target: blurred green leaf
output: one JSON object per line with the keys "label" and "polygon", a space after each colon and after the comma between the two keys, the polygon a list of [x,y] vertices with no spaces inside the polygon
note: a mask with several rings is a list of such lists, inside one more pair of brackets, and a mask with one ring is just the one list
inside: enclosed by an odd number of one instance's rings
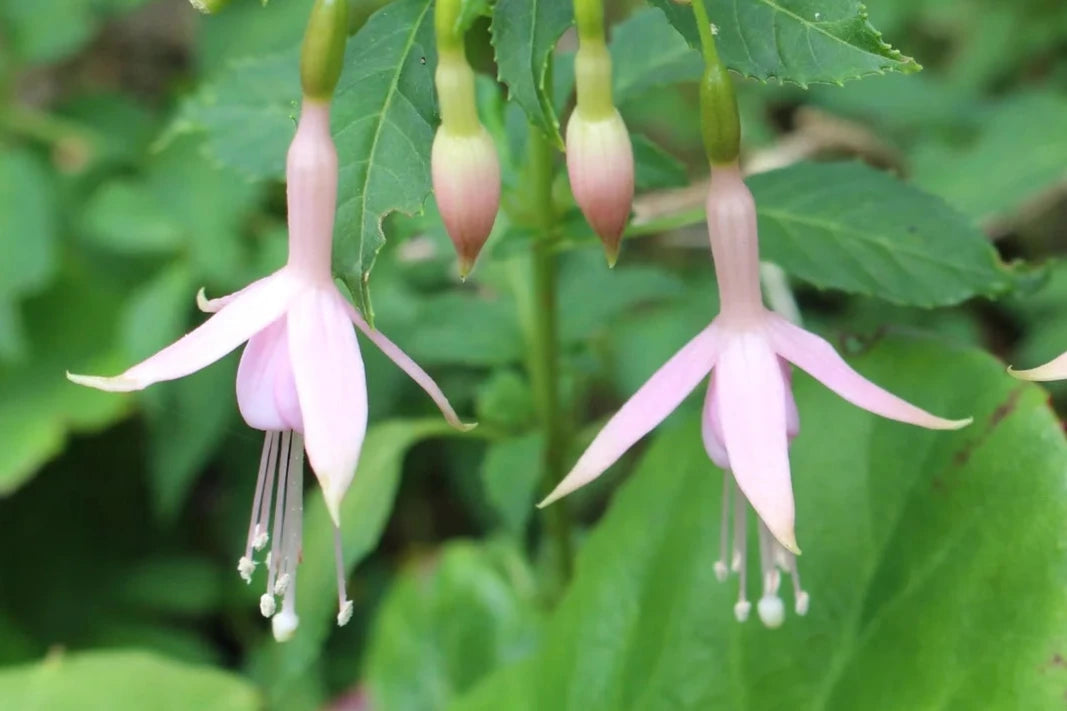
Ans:
{"label": "blurred green leaf", "polygon": [[532,392],[528,381],[524,375],[511,368],[498,368],[491,372],[478,387],[476,402],[477,422],[492,427],[498,427],[508,431],[521,431],[532,425],[536,418]]}
{"label": "blurred green leaf", "polygon": [[377,616],[367,652],[366,675],[370,707],[396,711],[433,711],[444,708],[450,700],[467,690],[493,669],[520,659],[533,649],[539,632],[539,618],[528,589],[522,590],[522,581],[513,580],[519,567],[521,579],[530,577],[518,552],[460,542],[447,545],[430,571],[416,565],[404,573],[394,585]]}
{"label": "blurred green leaf", "polygon": [[1012,215],[1028,202],[1041,197],[1049,190],[1067,183],[1067,136],[1063,129],[1067,122],[1067,97],[1049,92],[1017,95],[1000,102],[981,114],[976,137],[965,145],[953,146],[931,139],[922,142],[912,156],[915,183],[941,197],[973,219],[983,222]]}
{"label": "blurred green leaf", "polygon": [[55,268],[58,233],[58,205],[53,182],[43,163],[28,151],[16,148],[0,148],[0,235],[4,235],[0,242],[0,311],[3,315],[4,326],[0,328],[0,359],[12,359],[26,355],[25,337],[17,304],[23,296],[43,288],[51,278]]}
{"label": "blurred green leaf", "polygon": [[85,236],[93,245],[116,253],[128,255],[152,255],[172,253],[182,247],[184,235],[180,225],[165,212],[162,203],[148,186],[139,181],[119,180],[104,185],[87,201],[82,219]]}
{"label": "blurred green leaf", "polygon": [[630,134],[635,164],[635,185],[638,191],[644,191],[683,186],[688,183],[687,171],[683,163],[642,134]]}
{"label": "blurred green leaf", "polygon": [[619,105],[638,98],[649,89],[664,85],[698,80],[702,74],[703,63],[699,52],[690,47],[668,21],[662,12],[654,8],[642,8],[612,29],[610,46],[613,68],[612,72],[614,100]]}
{"label": "blurred green leaf", "polygon": [[457,364],[470,366],[503,365],[520,361],[523,356],[523,343],[512,300],[502,297],[484,297],[455,292],[429,297],[422,302],[416,317],[416,327],[405,345],[415,359],[424,365]]}
{"label": "blurred green leaf", "polygon": [[455,30],[459,33],[466,33],[479,18],[492,16],[492,0],[461,0],[459,12],[456,19],[455,26]]}
{"label": "blurred green leaf", "polygon": [[240,677],[214,668],[182,664],[151,653],[139,651],[92,651],[88,652],[52,654],[39,663],[0,669],[0,696],[10,708],[23,711],[119,711],[144,709],[147,703],[159,711],[198,709],[202,711],[257,711],[262,706],[254,687]]}
{"label": "blurred green leaf", "polygon": [[109,16],[132,9],[149,0],[35,0],[31,2],[0,2],[0,31],[10,43],[12,49],[21,60],[28,63],[41,63],[58,61],[74,53],[90,41],[103,21]]}
{"label": "blurred green leaf", "polygon": [[559,122],[546,81],[546,74],[552,52],[560,36],[572,24],[573,12],[571,3],[548,0],[498,0],[493,14],[492,31],[492,43],[495,48],[499,80],[508,86],[510,98],[517,102],[526,112],[529,122],[536,126],[562,150],[564,144],[559,129]]}
{"label": "blurred green leaf", "polygon": [[212,613],[222,602],[223,585],[231,583],[228,576],[224,579],[218,566],[202,558],[160,556],[143,562],[127,572],[117,590],[120,603],[143,609],[183,615],[207,615]]}
{"label": "blurred green leaf", "polygon": [[755,709],[980,708],[990,711],[1054,707],[1062,701],[1062,629],[1067,620],[1067,581],[1062,528],[1067,509],[1062,463],[1067,453],[1063,432],[1040,387],[1005,379],[1002,364],[980,352],[912,340],[884,341],[854,362],[863,374],[938,413],[975,415],[975,425],[955,433],[918,430],[859,411],[807,377],[797,377],[796,395],[803,425],[792,452],[804,586],[813,598],[807,617],[790,617],[778,631],[735,620],[736,578],[720,584],[713,571],[719,548],[721,479],[703,452],[697,418],[661,433],[580,552],[575,582],[553,615],[541,650],[517,667],[494,675],[458,709],[656,710],[661,709]]}
{"label": "blurred green leaf", "polygon": [[521,537],[528,521],[535,509],[534,504],[542,473],[543,436],[538,432],[490,443],[481,466],[481,477],[486,499],[505,528],[511,533]]}
{"label": "blurred green leaf", "polygon": [[[815,82],[838,84],[848,80],[889,71],[913,72],[920,68],[915,62],[881,40],[881,34],[869,23],[865,6],[857,0],[705,0],[710,19],[717,28],[716,44],[725,65],[743,75],[765,81],[770,79],[797,84],[802,87]],[[699,48],[699,38],[691,7],[668,0],[651,0],[694,48]]]}
{"label": "blurred green leaf", "polygon": [[[335,623],[337,606],[333,526],[317,485],[305,501],[302,564],[298,572],[299,596],[296,603],[300,625],[294,637],[283,645],[271,643],[265,651],[259,676],[273,698],[284,694],[316,658]],[[356,475],[341,507],[342,535],[345,569],[350,571],[375,549],[392,509],[405,455],[410,447],[423,439],[453,432],[450,426],[441,419],[397,420],[379,423],[368,430]]]}

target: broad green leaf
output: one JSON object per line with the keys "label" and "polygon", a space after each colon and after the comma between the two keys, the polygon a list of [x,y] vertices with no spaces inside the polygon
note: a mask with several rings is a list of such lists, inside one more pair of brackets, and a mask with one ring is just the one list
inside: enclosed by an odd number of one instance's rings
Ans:
{"label": "broad green leaf", "polygon": [[519,552],[504,546],[483,547],[465,541],[447,545],[430,571],[423,562],[408,568],[394,584],[377,615],[368,645],[365,677],[371,707],[400,711],[426,711],[441,709],[495,668],[514,662],[529,653],[537,642],[539,616],[532,600],[532,579]]}
{"label": "broad green leaf", "polygon": [[635,166],[635,186],[638,191],[644,191],[685,186],[688,182],[687,171],[683,163],[642,134],[630,134]]}
{"label": "broad green leaf", "polygon": [[139,564],[126,573],[115,590],[117,602],[134,610],[146,610],[181,615],[209,615],[221,605],[225,585],[229,585],[232,581],[227,574],[224,578],[218,565],[205,559],[190,557],[159,556]]}
{"label": "broad green leaf", "polygon": [[457,15],[455,25],[456,32],[461,33],[466,33],[471,27],[475,21],[482,17],[492,17],[492,0],[461,0],[459,13]]}
{"label": "broad green leaf", "polygon": [[53,274],[58,233],[58,208],[54,186],[45,167],[32,153],[19,149],[9,148],[0,150],[0,236],[0,304],[4,325],[0,329],[0,358],[12,358],[25,355],[25,338],[17,305],[20,298],[45,286]]}
{"label": "broad green leaf", "polygon": [[181,226],[166,213],[161,201],[142,181],[121,179],[103,185],[87,202],[81,219],[83,232],[87,241],[94,246],[117,254],[133,256],[169,254],[181,248],[184,236]]}
{"label": "broad green leaf", "polygon": [[[263,682],[273,698],[285,694],[314,660],[336,622],[337,606],[333,527],[317,486],[307,492],[305,503],[302,564],[298,572],[299,595],[296,601],[300,625],[293,639],[282,645],[272,645],[266,649],[259,670]],[[413,445],[423,439],[453,432],[442,419],[386,421],[368,429],[356,475],[341,507],[342,535],[345,568],[350,571],[374,549],[381,535],[392,508],[406,452]],[[263,583],[262,573],[252,581],[255,586]]]}
{"label": "broad green leaf", "polygon": [[89,42],[107,17],[135,8],[148,0],[35,0],[31,2],[0,2],[0,32],[10,44],[10,50],[21,60],[28,63],[54,62],[73,54]]}
{"label": "broad green leaf", "polygon": [[334,118],[335,134],[340,161],[340,180],[334,257],[336,270],[344,277],[363,312],[370,313],[367,280],[376,256],[385,241],[382,220],[392,212],[418,213],[430,189],[430,152],[436,119],[433,77],[436,60],[433,29],[433,13],[431,0],[397,0],[372,15],[365,26],[351,39],[335,103]]}
{"label": "broad green leaf", "polygon": [[559,129],[559,122],[546,81],[551,54],[561,34],[571,25],[573,17],[572,3],[552,0],[498,0],[493,14],[492,31],[492,42],[495,49],[498,69],[498,78],[508,86],[510,95],[525,111],[530,122],[542,130],[549,139],[562,149],[563,142]]}
{"label": "broad green leaf", "polygon": [[506,530],[521,537],[528,521],[535,509],[535,499],[542,472],[543,437],[539,432],[518,437],[492,442],[488,447],[481,466],[481,478],[486,500]]}
{"label": "broad green leaf", "polygon": [[703,64],[699,52],[690,47],[667,20],[663,13],[654,8],[642,8],[612,29],[610,47],[612,58],[613,93],[615,102],[620,105],[638,98],[649,89],[670,84],[698,80],[702,73]]}
{"label": "broad green leaf", "polygon": [[53,654],[37,663],[0,669],[0,696],[7,707],[21,711],[133,711],[146,708],[146,704],[159,711],[183,711],[194,708],[200,711],[256,711],[261,708],[261,701],[254,687],[239,676],[212,667],[187,665],[147,652],[131,650],[127,651],[95,651]]}
{"label": "broad green leaf", "polygon": [[478,388],[475,406],[478,422],[489,427],[498,428],[511,432],[520,432],[528,429],[536,422],[536,415],[531,387],[525,376],[510,368],[501,368],[495,370],[482,380]]}
{"label": "broad green leaf", "polygon": [[[976,296],[996,296],[1011,290],[1019,276],[1001,262],[985,235],[971,221],[938,198],[859,162],[822,164],[799,164],[748,178],[758,211],[762,258],[777,263],[789,273],[820,288],[835,289],[876,297],[895,304],[925,307],[952,305]],[[634,233],[646,233],[704,221],[703,207],[631,228]]]}
{"label": "broad green leaf", "polygon": [[[717,28],[716,42],[720,55],[727,66],[742,75],[764,81],[772,79],[805,87],[811,83],[835,83],[890,71],[914,72],[920,68],[916,63],[883,41],[879,32],[869,23],[865,6],[858,0],[704,0],[711,20]],[[699,39],[691,7],[668,0],[651,0],[694,48],[699,47]]]}
{"label": "broad green leaf", "polygon": [[63,377],[64,371],[98,374],[120,373],[123,366],[120,350],[113,345],[115,330],[113,324],[120,308],[121,298],[106,282],[86,282],[69,277],[61,280],[46,294],[28,301],[24,309],[28,346],[34,357],[22,364],[0,367],[0,432],[4,433],[4,446],[0,448],[0,496],[9,495],[26,481],[46,462],[61,451],[69,433],[93,431],[114,422],[127,412],[130,402],[128,398],[75,385]]}
{"label": "broad green leaf", "polygon": [[[802,581],[812,600],[807,617],[790,615],[781,629],[767,630],[754,618],[739,624],[733,616],[737,579],[718,583],[713,566],[719,555],[721,475],[706,458],[696,417],[662,431],[579,554],[575,581],[551,620],[541,650],[516,668],[498,673],[456,709],[673,710],[943,708],[998,710],[1054,708],[1062,702],[1061,632],[1067,622],[1067,579],[1063,527],[1067,505],[1062,463],[1067,453],[1063,432],[1040,387],[1005,378],[1002,364],[980,352],[916,340],[894,339],[881,342],[852,362],[864,375],[936,412],[954,416],[973,414],[975,425],[957,432],[925,431],[861,412],[806,376],[798,375],[794,388],[803,426],[792,447]],[[758,582],[750,577],[749,595],[758,595]],[[750,545],[749,569],[758,562]]]}
{"label": "broad green leaf", "polygon": [[457,364],[470,366],[503,365],[520,361],[524,357],[522,337],[516,317],[514,302],[506,297],[484,298],[458,293],[449,293],[425,299],[420,306],[416,318],[416,327],[405,345],[419,362],[425,364]]}
{"label": "broad green leaf", "polygon": [[1067,182],[1067,136],[1061,128],[1067,124],[1067,97],[1049,92],[1015,96],[982,113],[976,137],[970,143],[960,146],[951,146],[929,140],[920,145],[913,158],[915,183],[941,197],[973,219],[985,222],[1011,216],[1028,202],[1041,200],[1052,190]]}

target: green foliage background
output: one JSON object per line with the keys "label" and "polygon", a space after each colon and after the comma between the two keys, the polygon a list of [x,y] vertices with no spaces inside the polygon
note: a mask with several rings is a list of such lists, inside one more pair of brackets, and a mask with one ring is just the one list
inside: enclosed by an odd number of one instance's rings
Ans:
{"label": "green foliage background", "polygon": [[[342,168],[334,269],[379,327],[434,374],[459,410],[481,422],[472,434],[456,435],[412,382],[365,341],[372,425],[342,518],[354,624],[333,628],[332,545],[322,498],[308,489],[298,636],[278,646],[258,612],[258,592],[236,576],[261,440],[235,416],[235,355],[191,377],[130,396],[96,392],[67,383],[63,371],[113,374],[200,323],[193,295],[229,293],[285,260],[284,154],[298,110],[297,52],[309,0],[235,0],[217,17],[199,18],[184,0],[0,0],[0,536],[0,708],[31,709],[179,709],[567,709],[1056,709],[1067,686],[1067,446],[1055,411],[1067,389],[1016,383],[1003,365],[1034,366],[1067,349],[1067,199],[1067,8],[1058,0],[797,0],[706,0],[724,59],[738,74],[745,158],[757,200],[764,256],[787,271],[808,326],[833,339],[861,372],[934,412],[976,418],[960,433],[932,433],[874,419],[797,374],[802,431],[792,450],[803,577],[813,608],[775,632],[733,620],[734,584],[715,581],[721,476],[699,447],[695,398],[606,476],[568,502],[582,530],[574,580],[562,582],[535,511],[544,445],[529,379],[531,213],[521,182],[529,121],[556,139],[574,101],[569,2],[534,0],[464,3],[469,55],[479,72],[479,112],[497,141],[505,178],[504,209],[471,281],[461,283],[430,192],[428,151],[437,122],[431,0],[354,0],[350,43],[333,118]],[[716,312],[715,285],[701,224],[699,183],[706,178],[695,105],[700,62],[689,8],[664,0],[607,2],[616,99],[634,137],[639,198],[619,266],[610,272],[560,173],[558,182],[561,375],[574,459],[607,415]]]}

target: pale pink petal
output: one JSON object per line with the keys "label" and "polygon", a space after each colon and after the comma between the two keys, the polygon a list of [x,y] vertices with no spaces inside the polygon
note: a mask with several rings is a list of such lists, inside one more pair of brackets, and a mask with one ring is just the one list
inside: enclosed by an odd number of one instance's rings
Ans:
{"label": "pale pink petal", "polygon": [[318,478],[328,507],[335,524],[339,525],[340,503],[355,473],[367,425],[367,398],[364,368],[355,333],[351,326],[341,295],[331,285],[327,288],[308,290],[296,299],[289,311],[288,320],[290,354],[304,426],[305,447],[311,467]]}
{"label": "pale pink petal", "polygon": [[702,438],[706,452],[713,463],[721,469],[729,470],[729,459],[724,445],[721,424],[718,416],[716,378],[714,371],[709,379],[702,415]]}
{"label": "pale pink petal", "polygon": [[757,331],[746,331],[731,336],[716,365],[716,397],[714,402],[731,471],[739,487],[760,518],[783,546],[794,553],[798,552],[794,528],[795,514],[788,455],[786,383],[776,355],[764,335]]}
{"label": "pale pink petal", "polygon": [[238,297],[196,329],[156,354],[119,375],[111,378],[68,374],[68,378],[76,383],[108,391],[121,392],[142,389],[154,383],[179,378],[197,371],[221,358],[282,315],[299,286],[283,273],[276,273],[251,285]]}
{"label": "pale pink petal", "polygon": [[289,352],[287,318],[282,317],[250,339],[243,352],[237,372],[236,387],[238,406],[244,420],[250,427],[266,431],[278,431],[291,430],[303,433],[303,424]]}
{"label": "pale pink petal", "polygon": [[595,479],[616,461],[635,443],[668,416],[708,374],[715,362],[721,343],[721,330],[713,324],[696,336],[660,368],[622,407],[603,428],[567,476],[538,506],[546,506]]}
{"label": "pale pink petal", "polygon": [[790,364],[785,360],[779,357],[778,359],[785,384],[787,434],[790,442],[799,434],[800,424],[799,413],[792,390],[792,370]]}
{"label": "pale pink petal", "polygon": [[1016,370],[1010,367],[1008,369],[1009,373],[1015,377],[1021,379],[1033,381],[1050,381],[1067,379],[1067,352],[1045,364],[1032,369],[1022,370]]}
{"label": "pale pink petal", "polygon": [[775,350],[780,355],[811,375],[849,402],[880,416],[932,429],[958,429],[971,423],[972,419],[950,420],[935,416],[907,402],[869,381],[849,366],[827,341],[775,315],[769,315],[768,328]]}
{"label": "pale pink petal", "polygon": [[379,331],[370,327],[356,309],[348,301],[343,301],[349,318],[364,334],[371,341],[402,370],[412,378],[430,397],[439,408],[449,424],[462,431],[468,431],[476,427],[476,423],[467,424],[463,423],[436,382],[409,356]]}

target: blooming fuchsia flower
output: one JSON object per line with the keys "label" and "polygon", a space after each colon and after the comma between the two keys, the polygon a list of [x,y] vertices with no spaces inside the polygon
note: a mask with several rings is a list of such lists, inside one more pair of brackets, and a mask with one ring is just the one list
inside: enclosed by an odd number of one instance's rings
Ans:
{"label": "blooming fuchsia flower", "polygon": [[[799,552],[794,531],[794,506],[787,445],[798,430],[799,419],[791,391],[790,363],[804,370],[852,404],[884,417],[933,429],[958,429],[972,420],[949,420],[934,416],[885,391],[853,370],[827,341],[795,325],[764,307],[760,291],[757,222],[754,201],[735,162],[714,166],[707,204],[707,218],[721,301],[721,313],[653,375],[605,426],[559,486],[539,505],[546,506],[598,477],[638,440],[669,415],[710,372],[703,414],[703,441],[709,457],[727,473],[724,484],[721,556],[715,567],[721,581],[730,568],[739,573],[740,591],[734,614],[745,621],[752,607],[746,597],[746,501],[758,515],[763,592],[757,610],[766,626],[778,626],[784,619],[784,606],[778,594],[781,570],[793,575],[795,612],[804,615],[810,599],[800,586],[795,557]],[[728,514],[732,492],[734,500],[733,552],[728,557]]]}
{"label": "blooming fuchsia flower", "polygon": [[[300,121],[287,158],[289,254],[286,266],[234,294],[210,301],[198,294],[201,310],[215,313],[205,323],[155,355],[113,378],[67,374],[73,382],[108,391],[137,391],[152,384],[186,376],[218,360],[247,341],[238,369],[236,388],[239,410],[250,427],[266,431],[245,552],[237,566],[242,577],[249,583],[256,565],[253,555],[273,540],[266,562],[268,570],[267,592],[261,598],[261,612],[271,620],[275,635],[280,641],[290,637],[298,624],[295,608],[295,572],[301,556],[302,480],[304,451],[320,484],[335,530],[339,609],[338,624],[343,626],[352,616],[352,603],[346,598],[339,532],[341,501],[355,474],[367,423],[367,396],[363,361],[352,325],[358,328],[431,396],[451,425],[465,429],[439,387],[412,359],[365,321],[335,286],[331,271],[331,245],[336,202],[338,163],[330,128],[329,102],[305,98]],[[275,595],[283,597],[282,610],[276,615]]]}

